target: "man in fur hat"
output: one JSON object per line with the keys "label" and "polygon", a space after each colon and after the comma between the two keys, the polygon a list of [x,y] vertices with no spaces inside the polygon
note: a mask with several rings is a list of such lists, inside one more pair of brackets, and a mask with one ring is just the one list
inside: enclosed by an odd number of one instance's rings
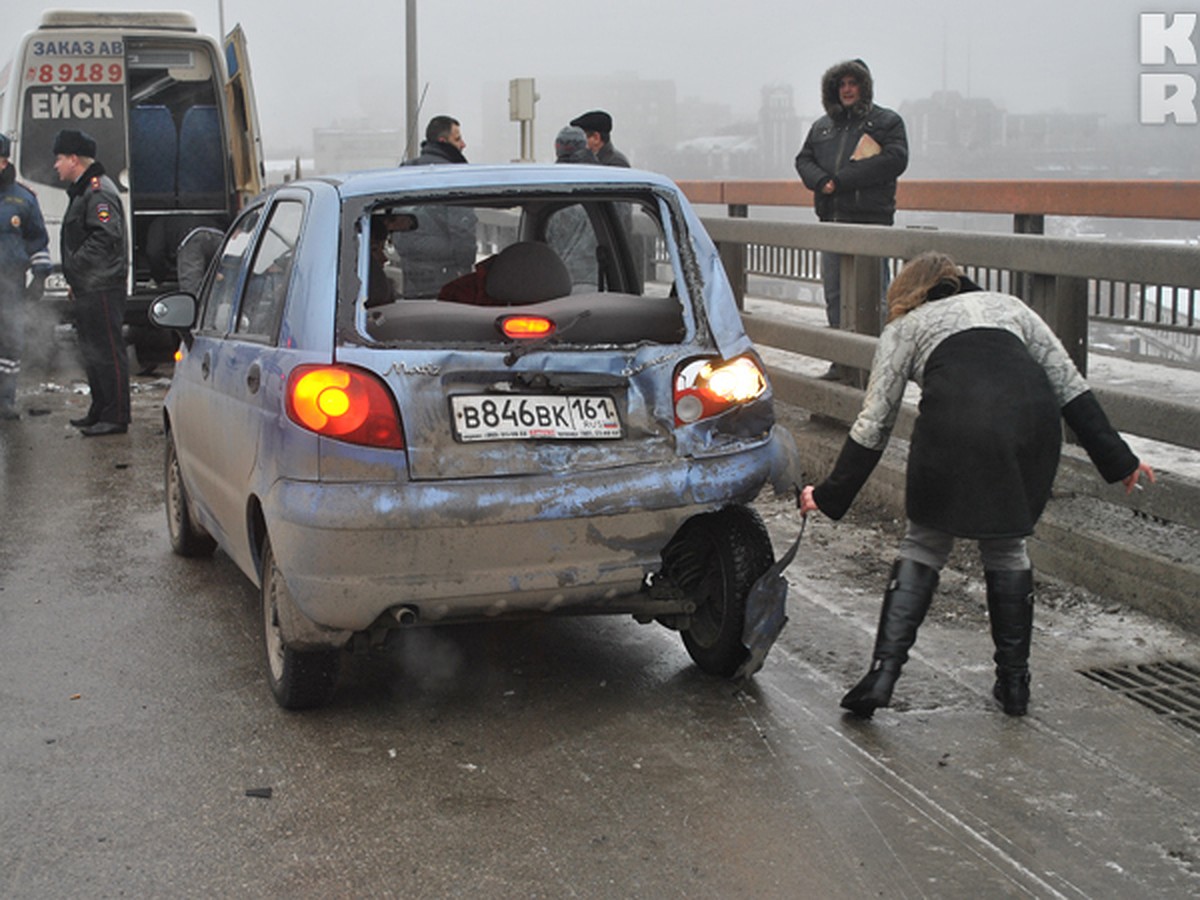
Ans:
{"label": "man in fur hat", "polygon": [[[896,112],[873,103],[873,81],[870,71],[861,58],[838,63],[825,72],[822,79],[822,103],[827,113],[814,123],[794,163],[803,183],[814,192],[814,208],[821,222],[893,225],[897,177],[908,167],[908,147],[904,122]],[[840,327],[840,254],[825,252],[822,257],[823,284],[830,327]],[[837,379],[841,375],[835,366],[823,377]]]}
{"label": "man in fur hat", "polygon": [[[596,236],[586,211],[581,204],[574,204],[552,214],[546,227],[546,241],[564,262],[571,276],[574,293],[596,291],[600,282]],[[555,141],[556,164],[598,164],[598,160],[589,146],[588,138],[579,126],[570,125],[561,129]]]}
{"label": "man in fur hat", "polygon": [[125,216],[118,188],[96,159],[97,141],[84,131],[64,129],[53,140],[54,168],[67,189],[69,201],[61,226],[61,265],[74,302],[75,325],[92,398],[87,415],[71,422],[86,437],[126,433],[131,417],[129,371],[122,331],[125,311],[128,267]]}

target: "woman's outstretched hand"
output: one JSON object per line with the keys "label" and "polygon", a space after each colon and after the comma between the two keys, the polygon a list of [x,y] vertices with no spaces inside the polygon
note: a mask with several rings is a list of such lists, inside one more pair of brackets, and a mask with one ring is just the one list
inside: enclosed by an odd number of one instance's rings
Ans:
{"label": "woman's outstretched hand", "polygon": [[1138,466],[1130,475],[1123,479],[1127,494],[1132,493],[1135,489],[1141,490],[1142,486],[1139,482],[1139,477],[1144,473],[1151,484],[1155,483],[1155,475],[1153,469],[1147,464],[1143,462],[1139,462]]}
{"label": "woman's outstretched hand", "polygon": [[801,490],[798,500],[798,506],[802,516],[806,516],[811,512],[820,512],[819,508],[813,498],[814,485],[807,485]]}

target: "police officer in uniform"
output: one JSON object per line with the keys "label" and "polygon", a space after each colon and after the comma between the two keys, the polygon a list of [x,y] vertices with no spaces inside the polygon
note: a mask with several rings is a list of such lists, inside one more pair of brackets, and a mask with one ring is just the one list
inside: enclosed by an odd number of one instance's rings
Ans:
{"label": "police officer in uniform", "polygon": [[[11,145],[8,136],[0,135],[0,420],[14,420],[19,418],[16,399],[25,329],[24,314],[27,300],[38,301],[43,293],[45,280],[51,269],[47,234],[39,205],[33,193],[15,181],[15,171],[9,161]],[[26,274],[30,269],[33,273],[30,282],[26,287]]]}
{"label": "police officer in uniform", "polygon": [[122,330],[125,311],[128,267],[123,206],[116,186],[96,159],[97,143],[88,133],[76,130],[61,130],[53,143],[54,167],[61,181],[68,185],[69,204],[62,223],[61,250],[63,272],[73,295],[76,329],[91,394],[91,405],[85,418],[70,420],[86,437],[126,433],[131,416],[129,370]]}

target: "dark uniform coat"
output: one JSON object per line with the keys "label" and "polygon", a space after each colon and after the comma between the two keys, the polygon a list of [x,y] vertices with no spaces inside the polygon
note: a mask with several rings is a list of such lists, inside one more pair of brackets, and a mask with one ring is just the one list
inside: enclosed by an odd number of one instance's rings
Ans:
{"label": "dark uniform coat", "polygon": [[1105,479],[1113,483],[1135,471],[1139,461],[1111,425],[1061,344],[1045,322],[1015,296],[972,290],[923,304],[887,326],[880,338],[862,410],[854,423],[832,474],[814,490],[814,499],[821,511],[835,519],[842,517],[883,453],[901,406],[908,380],[921,386],[919,412],[910,447],[906,487],[906,514],[915,523],[962,538],[1009,538],[1030,535],[1049,498],[1061,450],[1061,421],[1064,417]]}
{"label": "dark uniform coat", "polygon": [[128,360],[122,335],[126,301],[128,267],[125,223],[121,201],[116,185],[104,172],[102,165],[96,161],[68,189],[69,203],[62,223],[61,248],[63,273],[74,294],[74,314],[80,349],[91,394],[91,403],[85,420],[91,424],[85,428],[104,425],[127,426],[131,416]]}
{"label": "dark uniform coat", "polygon": [[63,273],[69,285],[77,295],[107,290],[125,290],[128,269],[125,226],[122,203],[116,185],[106,174],[99,162],[92,164],[85,173],[68,187],[69,204],[64,216],[61,232],[61,253]]}

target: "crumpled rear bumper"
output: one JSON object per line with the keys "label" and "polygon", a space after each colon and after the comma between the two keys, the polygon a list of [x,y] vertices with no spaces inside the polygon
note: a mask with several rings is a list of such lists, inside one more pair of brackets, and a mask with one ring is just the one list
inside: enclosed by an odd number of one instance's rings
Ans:
{"label": "crumpled rear bumper", "polygon": [[274,554],[298,609],[320,627],[358,631],[371,626],[382,613],[399,606],[416,607],[422,623],[542,611],[626,611],[619,598],[639,592],[647,573],[658,570],[660,550],[683,522],[695,514],[753,499],[768,482],[786,491],[795,468],[795,445],[787,431],[778,427],[766,441],[725,455],[583,473],[453,481],[388,483],[330,483],[278,480],[263,501]]}

